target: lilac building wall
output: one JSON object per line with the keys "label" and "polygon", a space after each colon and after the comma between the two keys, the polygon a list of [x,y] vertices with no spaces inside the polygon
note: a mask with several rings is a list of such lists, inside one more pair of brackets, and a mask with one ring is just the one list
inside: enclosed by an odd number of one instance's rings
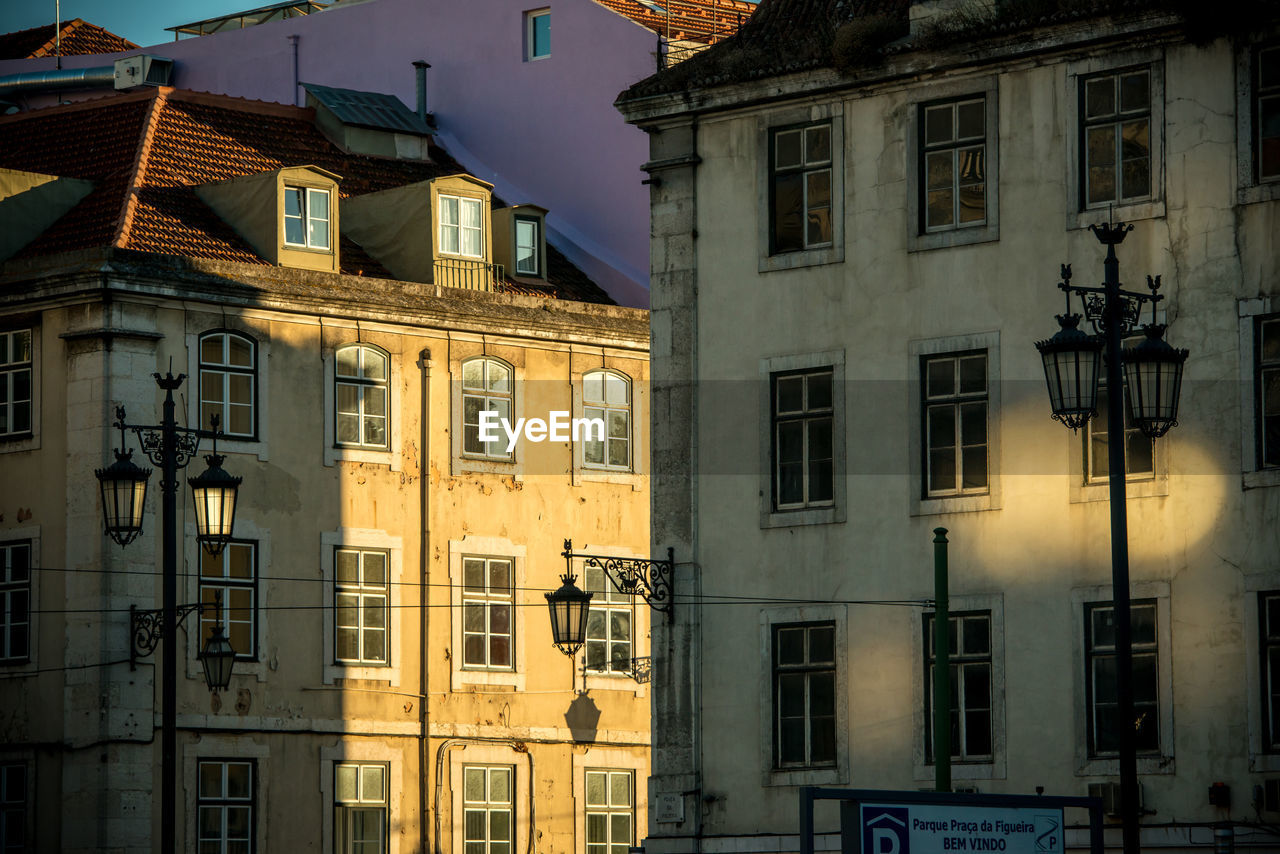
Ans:
{"label": "lilac building wall", "polygon": [[[645,133],[625,123],[612,105],[617,93],[654,70],[657,35],[591,0],[377,0],[346,2],[323,13],[149,47],[139,51],[175,59],[175,87],[287,103],[304,103],[305,93],[294,87],[293,35],[297,36],[298,79],[310,83],[395,94],[411,107],[416,106],[414,59],[428,61],[428,110],[435,113],[440,141],[477,176],[494,183],[499,194],[510,203],[533,202],[549,208],[550,239],[623,305],[648,306],[648,194],[638,167],[648,158]],[[551,57],[524,62],[524,11],[551,8]],[[52,67],[52,60],[0,61],[0,76]],[[64,58],[63,68],[103,65],[104,56]]]}

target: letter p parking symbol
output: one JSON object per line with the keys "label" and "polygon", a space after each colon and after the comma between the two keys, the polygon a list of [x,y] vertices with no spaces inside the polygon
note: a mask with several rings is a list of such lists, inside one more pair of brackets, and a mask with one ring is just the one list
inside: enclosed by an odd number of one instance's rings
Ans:
{"label": "letter p parking symbol", "polygon": [[910,854],[908,819],[908,807],[885,807],[863,806],[863,854]]}

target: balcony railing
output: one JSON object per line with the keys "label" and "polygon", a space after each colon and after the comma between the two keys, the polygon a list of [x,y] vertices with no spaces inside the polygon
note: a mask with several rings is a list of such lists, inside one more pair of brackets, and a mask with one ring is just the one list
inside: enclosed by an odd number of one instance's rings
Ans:
{"label": "balcony railing", "polygon": [[504,270],[503,265],[471,260],[449,258],[435,260],[434,265],[434,284],[443,286],[482,291],[494,291],[498,282],[504,280]]}

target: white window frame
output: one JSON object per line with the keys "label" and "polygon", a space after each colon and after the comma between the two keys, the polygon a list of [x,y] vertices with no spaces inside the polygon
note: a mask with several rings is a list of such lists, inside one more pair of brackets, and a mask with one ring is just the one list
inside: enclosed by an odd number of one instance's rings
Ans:
{"label": "white window frame", "polygon": [[[249,590],[251,595],[250,634],[252,638],[253,650],[236,649],[236,664],[255,662],[259,657],[257,634],[259,607],[259,581],[261,577],[258,565],[259,550],[257,542],[237,536],[226,544],[219,555],[212,557],[200,549],[200,561],[211,560],[220,562],[224,569],[230,557],[229,552],[248,548],[250,555],[251,576],[248,581],[238,580],[224,574],[220,579],[204,578],[202,564],[196,566],[197,584],[201,593],[195,601],[206,603],[206,610],[198,616],[197,634],[203,647],[206,628],[211,632],[219,619],[229,641],[233,637],[230,628],[232,607],[228,593],[237,590]],[[212,595],[205,596],[206,587],[213,591]]]}
{"label": "white window frame", "polygon": [[[237,676],[253,676],[258,683],[265,682],[271,672],[269,662],[277,651],[269,645],[270,637],[268,569],[271,565],[271,530],[256,524],[253,519],[238,515],[235,524],[236,541],[255,543],[255,615],[256,659],[246,659],[236,655],[235,672]],[[183,554],[186,566],[196,568],[184,576],[182,595],[188,597],[182,601],[200,602],[201,580],[199,569],[203,551],[197,539],[197,529],[193,520],[185,524],[183,534]],[[211,611],[208,618],[193,617],[185,632],[185,678],[203,685],[205,678],[203,668],[198,656],[203,646],[201,619],[212,619]]]}
{"label": "white window frame", "polygon": [[[766,358],[759,361],[761,391],[760,396],[758,433],[760,446],[760,491],[761,499],[760,528],[769,528],[845,522],[847,515],[847,485],[845,371],[845,351],[840,350]],[[833,499],[830,503],[793,509],[775,509],[774,504],[774,459],[773,378],[774,374],[826,369],[832,371],[832,419]]]}
{"label": "white window frame", "polygon": [[[1156,600],[1157,637],[1157,657],[1160,755],[1146,754],[1137,756],[1138,774],[1176,774],[1172,673],[1169,583],[1163,581],[1131,582],[1131,601]],[[1071,591],[1073,642],[1072,668],[1074,691],[1075,776],[1119,776],[1119,757],[1090,757],[1088,742],[1088,695],[1085,682],[1087,666],[1085,628],[1086,605],[1114,602],[1111,585],[1083,588],[1076,588]]]}
{"label": "white window frame", "polygon": [[[389,770],[386,762],[359,762],[347,760],[333,762],[335,797],[333,807],[336,829],[340,811],[355,810],[371,810],[379,813],[381,829],[381,852],[386,852],[391,831],[389,817]],[[357,792],[356,799],[352,801],[338,801],[336,778],[342,769],[353,769],[356,777]],[[376,771],[381,773],[383,780],[381,799],[374,799],[365,794],[366,771]],[[335,838],[335,851],[351,854],[353,847],[349,845],[351,830],[349,826],[344,828],[344,838]]]}
{"label": "white window frame", "polygon": [[[458,690],[465,686],[510,686],[519,692],[525,689],[528,670],[527,659],[529,641],[525,624],[528,614],[522,611],[521,605],[540,603],[526,601],[528,588],[527,569],[527,547],[505,538],[466,535],[460,540],[449,540],[450,616],[451,649],[450,661],[452,690]],[[512,563],[513,598],[512,603],[512,667],[498,669],[463,665],[463,654],[463,562],[465,557],[481,557],[507,559]]]}
{"label": "white window frame", "polygon": [[[1066,125],[1063,131],[1067,149],[1066,174],[1068,202],[1065,218],[1068,231],[1113,221],[1131,222],[1164,217],[1166,212],[1165,113],[1165,92],[1163,50],[1159,48],[1138,48],[1111,52],[1066,64],[1063,114]],[[1150,72],[1150,196],[1143,199],[1088,207],[1084,196],[1082,139],[1083,113],[1083,78],[1144,67]]]}
{"label": "white window frame", "polygon": [[[605,368],[598,368],[582,373],[582,418],[593,417],[588,409],[598,410],[605,423],[605,437],[601,440],[603,461],[599,463],[586,461],[586,445],[593,440],[583,439],[583,467],[595,470],[624,473],[630,473],[633,468],[634,453],[633,428],[633,384],[630,377],[617,370]],[[623,465],[609,464],[608,446],[612,438],[608,434],[609,414],[613,412],[624,412],[627,419],[627,434],[624,440],[627,444],[627,462]],[[606,402],[607,392],[598,400],[588,400],[587,395],[587,386],[588,378],[600,374],[602,389],[608,384],[605,378],[611,376],[621,380],[626,390],[626,401],[624,406]]]}
{"label": "white window frame", "polygon": [[[188,357],[187,376],[196,378],[188,390],[186,405],[188,424],[196,425],[200,424],[201,408],[199,384],[200,372],[200,340],[205,334],[219,332],[233,333],[251,340],[255,346],[255,394],[254,403],[255,437],[225,436],[218,439],[218,453],[252,455],[263,461],[269,460],[269,405],[271,398],[269,384],[269,371],[271,346],[269,328],[266,322],[249,327],[246,321],[266,321],[268,316],[256,313],[238,313],[235,317],[188,311],[185,326],[185,339]],[[205,439],[201,441],[202,449],[210,446]]]}
{"label": "white window frame", "polygon": [[[219,809],[221,813],[221,830],[219,839],[221,854],[226,854],[229,841],[226,837],[227,829],[227,811],[228,807],[247,806],[249,815],[249,838],[250,854],[258,850],[256,844],[256,828],[258,821],[258,803],[256,761],[251,758],[197,758],[197,781],[194,817],[197,828],[197,850],[202,850],[205,840],[200,840],[200,830],[203,826],[202,811],[208,807]],[[218,798],[207,798],[199,791],[202,780],[201,765],[216,764],[221,766],[222,785],[225,790],[229,765],[247,765],[249,773],[248,797],[244,799],[233,799],[225,795]]]}
{"label": "white window frame", "polygon": [[[998,509],[1002,506],[1002,477],[1000,461],[1001,384],[1000,332],[994,331],[931,339],[918,339],[908,342],[908,365],[910,412],[908,423],[908,455],[912,487],[908,491],[910,516],[919,516],[961,512],[975,512]],[[987,357],[987,453],[988,483],[986,492],[924,497],[924,465],[923,400],[921,368],[925,357],[984,351]]]}
{"label": "white window frame", "polygon": [[[332,253],[335,236],[333,227],[334,215],[333,195],[329,189],[285,183],[283,190],[285,194],[295,191],[301,191],[301,214],[297,217],[291,217],[287,212],[287,201],[282,202],[282,212],[281,230],[284,246],[294,249],[304,249],[327,253]],[[287,223],[290,218],[301,220],[304,238],[301,243],[293,242],[288,239]],[[325,244],[313,243],[311,237],[311,225],[312,221],[325,223],[329,241]],[[327,216],[321,217],[312,215],[313,197],[322,194],[327,201]]]}
{"label": "white window frame", "polygon": [[[368,343],[352,342],[335,348],[334,363],[334,393],[335,405],[330,414],[334,421],[335,445],[346,448],[375,451],[389,452],[391,447],[391,399],[390,373],[391,355],[381,348]],[[341,386],[348,386],[362,390],[366,388],[380,388],[383,394],[384,443],[366,443],[363,438],[365,419],[371,416],[366,415],[363,395],[358,396],[356,416],[360,439],[353,442],[344,442],[337,437],[337,422],[339,415],[336,407],[337,389]],[[358,376],[338,375],[338,355],[346,351],[355,351]],[[384,360],[386,365],[385,376],[380,380],[364,376],[368,354]]]}
{"label": "white window frame", "polygon": [[[929,80],[927,88],[920,90],[921,100],[912,102],[905,130],[907,159],[906,170],[909,188],[907,199],[907,248],[909,252],[923,251],[999,240],[1000,225],[999,204],[999,95],[998,76],[984,76],[956,81]],[[980,98],[985,99],[985,189],[986,215],[984,223],[942,227],[929,231],[923,227],[923,202],[925,194],[923,184],[923,112],[925,107],[970,100]]]}
{"label": "white window frame", "polygon": [[[195,797],[187,806],[198,817],[199,787],[198,765],[200,761],[249,761],[255,764],[253,780],[253,807],[254,813],[253,852],[267,852],[267,821],[262,811],[268,799],[271,764],[269,747],[240,736],[204,733],[199,740],[182,745],[182,791],[193,793]],[[198,820],[181,822],[186,851],[198,851]]]}
{"label": "white window frame", "polygon": [[[575,657],[575,667],[580,668],[583,690],[622,691],[634,694],[638,698],[647,696],[647,684],[634,681],[629,673],[586,669],[586,643]],[[626,606],[621,597],[630,598],[631,624],[631,658],[646,658],[651,655],[650,638],[651,618],[654,612],[646,605],[641,597],[618,593],[616,587],[612,590],[617,598],[608,606],[620,610]],[[624,545],[583,543],[579,549],[590,552],[611,555],[625,558],[648,559],[650,554]],[[581,560],[574,560],[574,571],[577,576],[579,586],[585,590],[585,572]]]}
{"label": "white window frame", "polygon": [[536,48],[535,35],[536,20],[543,17],[550,18],[551,11],[549,7],[544,7],[540,9],[531,10],[524,13],[525,61],[532,62],[550,58],[551,54],[550,37],[550,23],[548,23],[548,42],[545,53],[535,53]]}
{"label": "white window frame", "polygon": [[492,767],[501,766],[511,768],[513,772],[511,799],[513,814],[511,853],[516,854],[529,850],[531,800],[533,796],[531,785],[532,753],[526,749],[519,752],[509,744],[464,743],[448,753],[449,761],[448,775],[449,795],[446,818],[451,818],[448,847],[440,846],[441,850],[447,850],[455,854],[465,854],[464,833],[464,799],[463,772],[465,767],[486,766]]}
{"label": "white window frame", "polygon": [[[483,200],[469,196],[457,195],[442,192],[438,194],[439,252],[441,256],[481,260],[485,258],[485,237],[484,218],[485,206]],[[478,212],[479,226],[468,226],[463,224],[463,205],[474,205]],[[457,222],[450,223],[445,221],[445,200],[458,202],[458,213]],[[476,233],[479,249],[474,255],[465,251],[464,233],[473,231]],[[446,228],[456,232],[457,251],[449,251],[445,249],[445,240]]]}
{"label": "white window frame", "polygon": [[[5,362],[0,364],[0,374],[5,376],[5,395],[0,401],[0,406],[8,410],[10,421],[17,404],[24,402],[28,405],[28,429],[18,430],[10,430],[0,435],[0,439],[7,441],[11,439],[25,439],[31,436],[37,404],[37,388],[35,384],[35,373],[34,344],[39,327],[19,327],[9,329],[0,329],[0,340],[4,341],[6,351],[10,353]],[[27,360],[17,360],[11,357],[17,338],[24,333],[29,340],[30,354],[31,358]],[[25,370],[28,376],[28,387],[29,397],[24,400],[20,400],[14,397],[14,377]]]}
{"label": "white window frame", "polygon": [[1265,592],[1280,591],[1280,570],[1269,570],[1263,573],[1243,573],[1243,616],[1242,623],[1244,654],[1243,666],[1246,677],[1248,744],[1248,771],[1258,773],[1272,773],[1280,771],[1280,751],[1272,752],[1265,749],[1264,741],[1268,724],[1263,718],[1263,693],[1267,688],[1262,682],[1261,615],[1259,611],[1259,595]]}
{"label": "white window frame", "polygon": [[585,418],[584,381],[585,375],[598,371],[613,373],[628,381],[630,392],[630,463],[628,469],[599,467],[585,464],[585,441],[573,442],[573,465],[572,484],[577,485],[589,482],[610,483],[631,486],[635,492],[648,489],[647,476],[648,450],[646,433],[648,406],[648,382],[644,380],[645,366],[634,353],[605,350],[602,355],[598,349],[593,353],[574,353],[570,379],[572,390],[572,418]]}
{"label": "white window frame", "polygon": [[[379,764],[387,767],[387,840],[385,854],[401,854],[401,834],[394,830],[406,818],[411,807],[403,801],[405,796],[402,781],[404,770],[404,751],[397,745],[390,745],[380,739],[339,739],[335,747],[320,747],[319,784],[323,807],[323,817],[321,823],[321,852],[336,852],[340,850],[334,837],[336,826],[336,766],[342,764]],[[419,816],[418,820],[425,821],[427,816]],[[419,785],[425,785],[425,778]]]}
{"label": "white window frame", "polygon": [[[483,339],[470,339],[455,335],[450,345],[451,353],[449,361],[451,407],[450,428],[451,473],[455,475],[475,472],[500,474],[514,477],[516,481],[523,481],[524,442],[518,440],[511,455],[490,457],[464,452],[463,364],[477,358],[494,359],[507,365],[512,371],[512,417],[517,420],[524,417],[525,394],[520,392],[524,384],[523,349],[502,347],[503,354],[488,352],[492,343]],[[498,428],[499,437],[505,448],[505,433]]]}
{"label": "white window frame", "polygon": [[30,412],[30,430],[0,435],[0,454],[40,449],[41,401],[41,341],[42,325],[34,321],[24,326],[20,325],[10,326],[0,329],[0,335],[9,335],[22,331],[28,331],[31,337],[30,384],[31,391]]}
{"label": "white window frame", "polygon": [[1258,50],[1270,47],[1280,47],[1280,28],[1273,27],[1268,31],[1250,34],[1237,41],[1235,53],[1237,148],[1237,204],[1245,205],[1280,199],[1280,178],[1260,180],[1255,155],[1258,132],[1256,108],[1257,98],[1257,70],[1255,57]]}
{"label": "white window frame", "polygon": [[[830,785],[847,784],[850,778],[848,689],[849,669],[847,622],[847,605],[810,605],[800,607],[762,608],[759,615],[760,644],[759,659],[761,674],[759,680],[759,731],[761,782],[762,786]],[[834,645],[836,680],[835,693],[836,715],[836,761],[833,767],[778,769],[774,767],[774,732],[773,719],[775,707],[774,691],[773,648],[775,627],[782,624],[819,623],[834,623],[835,631]]]}
{"label": "white window frame", "polygon": [[[32,605],[36,566],[32,559],[33,548],[30,541],[6,538],[0,539],[0,668],[6,669],[11,665],[25,665],[31,658],[35,639],[32,634],[33,610]],[[26,630],[26,648],[22,656],[11,656],[8,648],[12,627],[19,624],[11,620],[11,595],[26,593],[26,618],[22,624]],[[27,566],[25,583],[9,580],[13,552],[25,549]]]}
{"label": "white window frame", "polygon": [[1255,375],[1257,362],[1255,330],[1258,318],[1280,312],[1280,299],[1262,296],[1238,301],[1238,330],[1240,409],[1241,486],[1244,490],[1280,486],[1280,468],[1259,468],[1257,451],[1258,399]]}
{"label": "white window frame", "polygon": [[8,528],[0,528],[0,545],[24,543],[30,546],[30,576],[28,604],[28,655],[25,659],[0,662],[0,673],[12,675],[33,672],[39,670],[40,591],[40,577],[41,527],[36,525],[26,525]]}
{"label": "white window frame", "polygon": [[[982,495],[989,491],[991,479],[988,436],[991,419],[989,372],[989,354],[983,350],[953,352],[923,355],[920,361],[921,406],[923,422],[921,428],[922,444],[921,449],[922,491],[926,500]],[[930,422],[930,409],[936,407],[950,408],[953,414],[952,444],[947,446],[955,450],[955,487],[949,490],[933,487],[934,471],[928,459],[934,437]],[[983,486],[965,488],[964,483],[965,474],[962,408],[977,403],[983,403],[987,406],[984,421],[984,449],[987,462]],[[951,394],[929,398],[929,363],[948,362],[953,364],[954,389]],[[963,374],[962,361],[982,357],[984,364],[984,387],[981,393],[962,391],[961,386]]]}
{"label": "white window frame", "polygon": [[[966,762],[952,761],[951,773],[954,780],[980,780],[1005,779],[1007,766],[1007,739],[1005,701],[1006,672],[1005,663],[1005,625],[1003,607],[1003,593],[950,596],[950,612],[990,612],[991,647],[992,757],[989,761]],[[935,765],[926,761],[925,747],[926,731],[932,729],[933,721],[924,714],[927,680],[922,649],[912,656],[913,680],[913,779],[921,784],[934,780]],[[924,636],[924,613],[916,608],[911,611],[911,635],[918,650]]]}
{"label": "white window frame", "polygon": [[[403,445],[402,418],[403,399],[407,391],[402,379],[401,354],[366,341],[346,340],[324,347],[322,354],[324,392],[323,464],[328,467],[336,466],[338,462],[353,462],[388,466],[392,472],[402,471],[403,463],[399,450]],[[387,430],[388,444],[385,448],[338,444],[336,438],[336,365],[337,351],[352,345],[367,346],[378,351],[387,358],[389,367],[386,387],[388,396],[387,415],[388,421]],[[354,335],[357,331],[353,325],[348,334]]]}
{"label": "white window frame", "polygon": [[[513,244],[512,265],[513,269],[507,272],[514,276],[524,276],[536,278],[545,278],[546,273],[543,269],[544,243],[542,233],[542,222],[540,217],[521,216],[515,213],[512,217],[512,238]],[[520,232],[522,225],[530,225],[533,229],[533,245],[534,271],[528,271],[519,269],[521,251]]]}
{"label": "white window frame", "polygon": [[[211,423],[205,423],[202,416],[206,398],[205,373],[218,375],[221,379],[221,388],[218,392],[219,400],[210,402],[222,410],[219,427],[230,439],[256,443],[259,429],[257,404],[259,363],[257,340],[251,336],[237,330],[220,328],[205,331],[197,337],[197,359],[196,390],[198,418],[196,423],[200,429],[211,430]],[[251,427],[249,433],[230,433],[229,409],[232,405],[230,398],[230,378],[236,375],[250,377],[251,391],[249,404]],[[226,354],[233,337],[248,343],[253,363],[247,368],[228,364]],[[221,363],[205,362],[202,351],[205,341],[216,337],[221,339],[224,355]]]}
{"label": "white window frame", "polygon": [[[476,555],[463,554],[461,558],[463,569],[463,580],[461,598],[462,645],[459,649],[462,656],[462,667],[467,670],[484,670],[507,671],[515,669],[515,640],[518,626],[517,619],[514,559],[506,556]],[[494,608],[506,608],[508,612],[508,624],[505,636],[508,642],[508,664],[493,663],[490,654],[491,641],[496,637],[503,637],[502,633],[492,631],[492,612]],[[490,588],[491,569],[495,565],[506,565],[508,585],[505,594],[493,592]],[[484,639],[485,662],[468,662],[466,651],[468,637],[480,636]],[[482,564],[484,579],[484,589],[479,591],[468,588],[466,580],[468,564]],[[467,631],[466,614],[470,608],[482,608],[484,628],[480,635]]]}
{"label": "white window frame", "polygon": [[[336,531],[321,533],[321,566],[325,592],[324,622],[323,677],[324,684],[332,684],[339,678],[372,680],[389,683],[392,688],[400,685],[404,648],[401,642],[402,619],[400,611],[405,586],[402,538],[390,536],[382,531],[370,529],[341,528]],[[337,586],[335,568],[337,550],[346,548],[387,552],[388,558],[387,648],[388,663],[384,665],[355,662],[347,663],[336,660],[336,637],[334,603]]]}
{"label": "white window frame", "polygon": [[[844,106],[842,100],[762,113],[757,120],[757,142],[758,272],[764,272],[843,262],[845,254],[844,239]],[[832,239],[829,244],[798,250],[773,253],[772,168],[773,138],[775,133],[793,127],[821,124],[830,122],[831,217]]]}
{"label": "white window frame", "polygon": [[571,758],[573,785],[573,811],[575,826],[573,854],[587,854],[586,813],[587,809],[586,790],[586,772],[591,771],[626,771],[632,774],[632,816],[633,846],[644,838],[648,824],[647,808],[649,799],[641,787],[645,786],[650,768],[641,751],[589,744],[583,752],[574,751]]}
{"label": "white window frame", "polygon": [[[462,454],[466,457],[483,461],[513,462],[520,442],[509,453],[504,449],[507,439],[504,431],[496,430],[498,437],[490,447],[500,448],[499,452],[467,450],[466,445],[465,403],[468,397],[478,397],[483,399],[486,407],[494,400],[509,400],[509,411],[514,412],[516,393],[516,374],[514,366],[502,359],[491,356],[477,356],[461,360],[459,367],[462,406],[459,411],[459,420],[458,431],[462,437]],[[489,374],[491,364],[507,369],[510,377],[510,390],[506,393],[489,389]],[[465,384],[465,369],[468,364],[479,362],[481,366],[484,388],[468,388]],[[482,411],[493,411],[497,410],[483,409]]]}

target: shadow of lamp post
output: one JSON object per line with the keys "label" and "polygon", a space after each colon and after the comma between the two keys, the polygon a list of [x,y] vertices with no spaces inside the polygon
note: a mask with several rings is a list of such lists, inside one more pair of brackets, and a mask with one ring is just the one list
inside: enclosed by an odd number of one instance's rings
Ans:
{"label": "shadow of lamp post", "polygon": [[[208,553],[218,556],[231,537],[240,479],[230,475],[220,467],[224,457],[217,454],[218,420],[214,415],[211,431],[177,426],[173,393],[183,383],[185,375],[153,375],[165,395],[161,425],[154,426],[126,424],[124,407],[117,407],[115,427],[121,430],[121,448],[115,452],[116,462],[95,472],[100,483],[105,531],[119,545],[126,546],[142,533],[143,510],[150,471],[131,462],[132,451],[125,448],[125,431],[133,429],[143,452],[154,465],[161,467],[163,608],[159,610],[130,609],[130,662],[133,667],[137,658],[151,654],[162,639],[166,649],[162,672],[162,719],[161,852],[176,851],[176,698],[178,650],[175,643],[177,626],[193,611],[203,611],[203,604],[177,605],[177,519],[178,469],[185,468],[197,452],[200,438],[212,438],[214,445],[213,453],[205,457],[208,467],[201,475],[188,479],[195,505],[197,539]],[[221,630],[221,609],[212,635],[199,655],[210,691],[225,689],[229,683],[235,652]]]}
{"label": "shadow of lamp post", "polygon": [[[1147,437],[1158,438],[1175,426],[1184,364],[1189,351],[1174,348],[1162,339],[1165,326],[1156,322],[1155,304],[1164,298],[1158,292],[1161,277],[1147,277],[1149,294],[1121,290],[1115,248],[1134,226],[1121,223],[1089,226],[1106,250],[1104,283],[1099,287],[1072,286],[1070,265],[1062,265],[1060,288],[1066,294],[1066,312],[1057,317],[1061,329],[1051,338],[1036,344],[1042,358],[1054,418],[1076,431],[1097,414],[1099,371],[1106,370],[1108,469],[1113,600],[1115,629],[1117,718],[1116,734],[1120,770],[1122,835],[1124,854],[1136,854],[1140,849],[1134,701],[1127,528],[1124,406],[1127,389],[1131,420]],[[1122,340],[1137,327],[1142,303],[1152,303],[1152,322],[1141,327],[1147,338],[1138,345],[1122,349]],[[1071,312],[1071,294],[1080,295],[1093,335],[1078,329],[1082,316]]]}

